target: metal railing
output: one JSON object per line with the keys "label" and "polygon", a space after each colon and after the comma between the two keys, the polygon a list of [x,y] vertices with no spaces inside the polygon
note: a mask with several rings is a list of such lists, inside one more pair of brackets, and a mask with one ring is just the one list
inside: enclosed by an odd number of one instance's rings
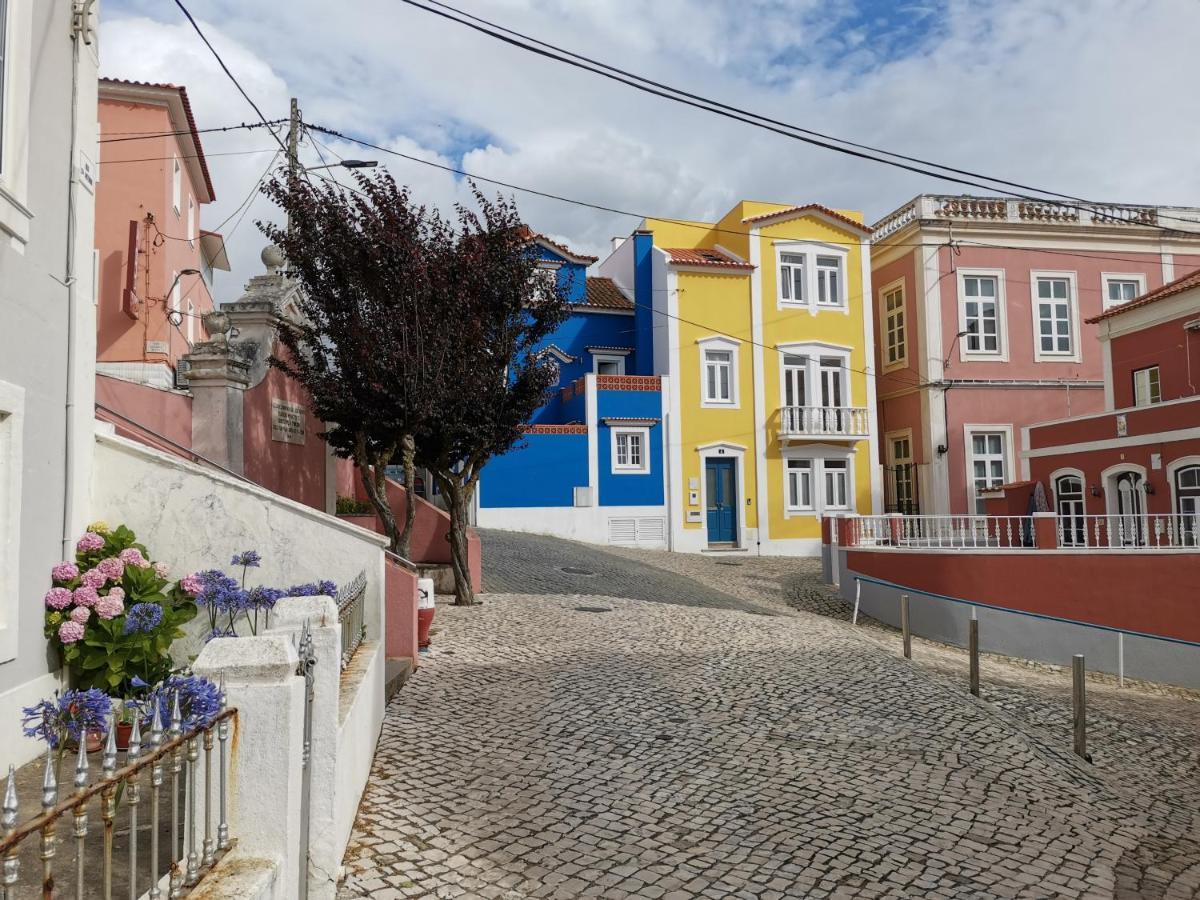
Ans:
{"label": "metal railing", "polygon": [[[184,732],[176,695],[168,728],[164,730],[157,704],[153,715],[148,743],[143,747],[140,721],[134,721],[124,766],[119,769],[115,719],[111,719],[102,755],[101,780],[90,785],[86,736],[78,743],[72,793],[60,801],[54,750],[48,750],[41,800],[42,813],[18,827],[19,806],[14,769],[10,766],[0,825],[5,833],[0,843],[0,899],[5,900],[31,896],[22,886],[40,882],[43,898],[56,896],[56,831],[61,820],[70,815],[75,846],[74,896],[95,895],[96,881],[94,846],[89,846],[89,801],[97,798],[103,830],[100,880],[101,896],[107,900],[113,896],[117,808],[123,800],[127,811],[127,871],[123,871],[130,900],[137,900],[144,892],[152,900],[162,899],[164,874],[168,899],[184,896],[232,845],[227,816],[227,776],[229,765],[229,726],[237,711],[226,707],[223,691],[220,712],[206,725]],[[39,834],[40,877],[22,877],[20,854],[23,840]],[[139,854],[139,826],[143,787],[149,788],[149,855],[144,860]],[[169,781],[166,796],[169,805],[167,867],[163,867],[161,848],[163,785]],[[218,790],[213,790],[214,732],[219,743]],[[200,779],[200,749],[204,749],[203,775]],[[198,798],[198,778],[202,783],[202,800]]]}
{"label": "metal railing", "polygon": [[866,436],[869,432],[869,419],[867,407],[858,407],[787,406],[780,409],[780,436]]}
{"label": "metal railing", "polygon": [[1128,515],[1106,515],[1057,516],[1056,526],[1059,547],[1069,547],[1123,550],[1185,549],[1200,550],[1200,517],[1193,515],[1152,514]]}
{"label": "metal railing", "polygon": [[1037,546],[1032,518],[1023,516],[918,515],[914,516],[868,516],[851,520],[854,543],[859,546],[887,546],[917,549],[1029,549]]}
{"label": "metal railing", "polygon": [[336,598],[339,620],[341,627],[341,669],[345,669],[366,636],[365,610],[366,576],[364,570],[340,590]]}

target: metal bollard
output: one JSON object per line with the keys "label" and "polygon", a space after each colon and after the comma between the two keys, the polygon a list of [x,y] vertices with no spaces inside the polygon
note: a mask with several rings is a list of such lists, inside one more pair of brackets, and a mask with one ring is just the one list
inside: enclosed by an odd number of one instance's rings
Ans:
{"label": "metal bollard", "polygon": [[978,619],[972,618],[969,622],[969,679],[970,693],[976,697],[980,697],[979,640]]}
{"label": "metal bollard", "polygon": [[901,627],[903,638],[903,654],[906,659],[911,659],[911,632],[909,612],[909,596],[906,594],[901,594],[900,601]]}
{"label": "metal bollard", "polygon": [[1081,654],[1075,654],[1072,659],[1072,693],[1074,744],[1074,751],[1076,755],[1089,761],[1086,745],[1086,701],[1085,678],[1085,657]]}

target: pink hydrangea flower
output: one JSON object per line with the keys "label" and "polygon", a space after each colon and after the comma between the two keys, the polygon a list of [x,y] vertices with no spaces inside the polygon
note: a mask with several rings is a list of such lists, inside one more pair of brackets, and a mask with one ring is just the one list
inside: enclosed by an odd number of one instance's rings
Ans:
{"label": "pink hydrangea flower", "polygon": [[91,616],[91,610],[86,607],[77,606],[69,613],[70,619],[81,624],[85,624]]}
{"label": "pink hydrangea flower", "polygon": [[193,573],[184,577],[180,582],[180,587],[192,597],[198,596],[204,590],[204,584],[198,573]]}
{"label": "pink hydrangea flower", "polygon": [[88,531],[82,536],[77,543],[77,550],[84,552],[89,552],[103,548],[105,542],[102,536],[94,532]]}
{"label": "pink hydrangea flower", "polygon": [[119,596],[114,596],[119,589],[114,588],[108,595],[99,599],[95,606],[95,610],[100,619],[110,620],[124,613],[124,608],[123,599],[124,595],[123,590]]}
{"label": "pink hydrangea flower", "polygon": [[45,597],[45,605],[49,608],[57,610],[63,610],[72,603],[73,595],[69,589],[62,587],[54,587],[48,591]]}
{"label": "pink hydrangea flower", "polygon": [[123,602],[126,597],[124,589],[118,586],[113,586],[108,592],[107,596],[110,597],[115,598]]}
{"label": "pink hydrangea flower", "polygon": [[108,579],[104,573],[97,569],[91,569],[84,573],[81,579],[82,585],[98,590],[107,583]]}
{"label": "pink hydrangea flower", "polygon": [[169,578],[171,570],[169,564],[162,562],[158,562],[153,564],[154,571],[158,577],[164,579]]}
{"label": "pink hydrangea flower", "polygon": [[149,568],[151,564],[142,554],[137,548],[132,547],[122,550],[119,554],[119,559],[127,565],[131,565],[140,568]]}
{"label": "pink hydrangea flower", "polygon": [[56,565],[52,568],[52,576],[53,580],[61,582],[67,582],[79,577],[79,572],[78,568],[74,563],[68,562],[63,562]]}
{"label": "pink hydrangea flower", "polygon": [[73,599],[78,606],[93,607],[99,598],[98,594],[95,588],[88,586],[83,586],[73,591]]}
{"label": "pink hydrangea flower", "polygon": [[115,557],[111,557],[103,560],[97,564],[96,570],[100,572],[109,580],[115,581],[120,579],[124,575],[125,563],[120,559]]}
{"label": "pink hydrangea flower", "polygon": [[58,636],[61,642],[65,644],[75,643],[83,638],[85,630],[82,624],[72,619],[68,619],[59,626]]}

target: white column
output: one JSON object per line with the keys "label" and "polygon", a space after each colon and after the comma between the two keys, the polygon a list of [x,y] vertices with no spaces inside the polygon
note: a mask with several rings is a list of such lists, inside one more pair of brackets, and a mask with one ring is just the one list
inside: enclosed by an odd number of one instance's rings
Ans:
{"label": "white column", "polygon": [[207,643],[192,667],[195,674],[217,682],[224,678],[229,707],[238,710],[231,743],[228,808],[231,837],[237,840],[239,855],[273,861],[279,867],[272,897],[284,900],[299,896],[299,872],[304,686],[296,675],[297,653],[285,635],[265,635],[240,638],[218,638]]}

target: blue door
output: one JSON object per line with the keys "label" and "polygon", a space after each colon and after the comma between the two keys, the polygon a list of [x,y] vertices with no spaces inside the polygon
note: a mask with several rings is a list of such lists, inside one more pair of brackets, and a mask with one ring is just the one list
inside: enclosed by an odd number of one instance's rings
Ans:
{"label": "blue door", "polygon": [[735,459],[718,459],[706,460],[707,531],[709,544],[735,544],[737,539],[737,501]]}

